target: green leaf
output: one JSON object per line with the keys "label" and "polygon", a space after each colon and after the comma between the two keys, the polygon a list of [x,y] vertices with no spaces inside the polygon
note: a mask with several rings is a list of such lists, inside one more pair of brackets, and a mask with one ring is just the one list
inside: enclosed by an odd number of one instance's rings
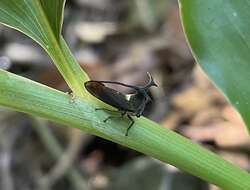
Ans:
{"label": "green leaf", "polygon": [[250,4],[248,0],[202,0],[179,0],[182,19],[185,32],[194,55],[197,61],[213,81],[220,88],[230,101],[240,113],[249,129],[250,131],[250,85],[249,87],[250,76],[250,10],[249,12]]}
{"label": "green leaf", "polygon": [[135,123],[129,132],[129,136],[124,136],[129,123],[125,118],[121,120],[111,120],[105,123],[102,121],[109,115],[103,111],[96,111],[95,108],[102,106],[96,102],[92,102],[85,98],[77,97],[73,100],[69,95],[24,78],[2,70],[0,70],[0,105],[6,106],[15,110],[46,118],[52,121],[60,123],[69,127],[75,127],[98,136],[131,148],[160,160],[171,164],[183,170],[217,185],[227,190],[246,190],[250,189],[250,175],[246,172],[224,160],[218,156],[174,132],[164,128],[153,122],[145,118],[135,118]]}
{"label": "green leaf", "polygon": [[46,14],[48,22],[49,22],[53,32],[55,35],[58,40],[61,32],[61,31],[63,19],[63,13],[65,2],[65,0],[52,0],[50,1],[40,0],[40,2],[42,6],[44,11],[42,11]]}
{"label": "green leaf", "polygon": [[84,91],[83,87],[83,83],[88,80],[88,76],[84,73],[79,65],[69,50],[65,42],[61,36],[62,19],[63,15],[63,11],[65,0],[0,0],[0,22],[8,26],[18,30],[24,33],[32,38],[40,44],[47,52],[52,59],[55,64],[67,83],[74,93],[81,96],[85,96],[87,95]]}
{"label": "green leaf", "polygon": [[22,32],[31,37],[43,46],[45,47],[49,44],[49,40],[47,36],[48,33],[52,33],[59,41],[59,35],[61,30],[63,9],[65,1],[63,0],[52,0],[54,1],[48,0],[0,0],[0,22],[9,26],[17,29]]}

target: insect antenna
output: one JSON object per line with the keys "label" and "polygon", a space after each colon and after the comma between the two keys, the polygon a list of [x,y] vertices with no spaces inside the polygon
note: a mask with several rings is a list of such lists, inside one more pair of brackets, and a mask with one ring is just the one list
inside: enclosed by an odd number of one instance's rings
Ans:
{"label": "insect antenna", "polygon": [[118,112],[122,115],[118,116],[109,116],[105,119],[103,121],[105,124],[108,120],[113,119],[119,118],[117,119],[122,118],[123,118],[126,113],[127,112],[122,112],[116,111]]}

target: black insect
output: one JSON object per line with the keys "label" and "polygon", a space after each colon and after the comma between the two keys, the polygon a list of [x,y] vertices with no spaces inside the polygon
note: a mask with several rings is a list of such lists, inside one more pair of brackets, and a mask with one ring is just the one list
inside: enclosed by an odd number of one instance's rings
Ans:
{"label": "black insect", "polygon": [[[92,95],[106,103],[109,104],[118,109],[119,110],[110,110],[103,108],[96,108],[96,110],[102,110],[121,113],[120,117],[118,118],[123,118],[125,114],[131,122],[127,130],[125,135],[127,136],[130,128],[133,126],[134,122],[133,118],[130,116],[135,116],[140,117],[142,114],[144,110],[147,103],[151,101],[151,99],[149,95],[148,94],[149,88],[153,86],[157,86],[149,72],[148,74],[149,78],[149,82],[144,86],[135,86],[113,81],[95,81],[93,80],[85,82],[85,87]],[[130,88],[134,90],[134,93],[130,94],[124,94],[120,92],[108,87],[104,85],[106,83],[119,85]],[[115,116],[109,116],[103,121],[105,122],[109,120],[109,119],[116,118]]]}

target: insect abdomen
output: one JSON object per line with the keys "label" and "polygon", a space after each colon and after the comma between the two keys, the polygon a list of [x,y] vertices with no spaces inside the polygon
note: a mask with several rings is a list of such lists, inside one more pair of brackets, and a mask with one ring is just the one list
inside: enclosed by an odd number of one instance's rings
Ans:
{"label": "insect abdomen", "polygon": [[94,96],[99,99],[108,104],[120,110],[128,111],[132,111],[133,112],[134,110],[131,105],[130,102],[126,99],[125,95],[113,89],[107,87],[103,84],[100,82],[93,81],[89,81],[84,84],[86,89]]}

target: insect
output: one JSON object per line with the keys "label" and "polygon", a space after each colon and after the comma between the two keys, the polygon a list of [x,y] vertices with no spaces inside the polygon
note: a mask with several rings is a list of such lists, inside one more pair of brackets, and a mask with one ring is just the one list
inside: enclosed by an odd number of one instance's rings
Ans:
{"label": "insect", "polygon": [[[130,129],[133,125],[134,123],[134,119],[130,116],[133,116],[140,117],[142,114],[144,110],[147,103],[151,101],[151,99],[148,93],[150,87],[155,86],[157,87],[157,85],[154,81],[150,73],[147,73],[149,78],[149,82],[146,85],[142,86],[136,86],[125,84],[120,82],[108,81],[97,81],[91,80],[84,83],[85,88],[94,96],[99,99],[108,104],[118,109],[116,110],[111,110],[103,108],[96,108],[96,110],[101,110],[113,112],[118,112],[121,114],[118,118],[123,118],[126,115],[131,122],[130,123],[126,131],[125,137],[126,136],[128,136],[128,133]],[[126,94],[105,86],[105,83],[119,85],[133,89],[134,93],[130,94]],[[115,116],[109,116],[103,121],[106,122],[110,119],[115,118],[117,118]]]}

